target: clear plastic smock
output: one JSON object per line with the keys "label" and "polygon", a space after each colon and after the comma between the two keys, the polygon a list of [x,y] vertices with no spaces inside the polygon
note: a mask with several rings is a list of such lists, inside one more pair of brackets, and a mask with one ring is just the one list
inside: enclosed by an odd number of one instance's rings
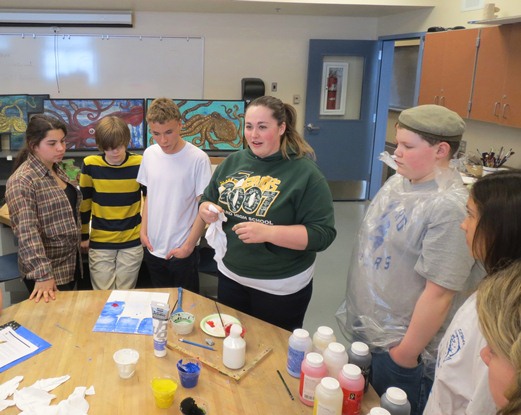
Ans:
{"label": "clear plastic smock", "polygon": [[[372,350],[378,349],[387,350],[401,341],[409,325],[416,302],[425,288],[427,279],[448,289],[459,291],[464,290],[475,284],[469,277],[474,264],[466,246],[464,233],[459,227],[464,217],[468,193],[458,172],[454,168],[437,169],[434,180],[413,185],[399,173],[389,178],[370,205],[359,232],[349,266],[346,297],[336,314],[341,331],[349,342],[360,341],[368,344]],[[422,356],[425,364],[434,363],[436,356],[435,349],[440,339],[434,338]]]}

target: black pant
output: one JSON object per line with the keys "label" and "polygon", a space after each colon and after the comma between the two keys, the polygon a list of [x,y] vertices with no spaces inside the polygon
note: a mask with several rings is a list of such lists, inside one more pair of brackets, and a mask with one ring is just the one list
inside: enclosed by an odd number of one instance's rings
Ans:
{"label": "black pant", "polygon": [[220,272],[218,274],[218,298],[219,302],[287,330],[292,331],[297,328],[302,328],[305,314],[312,295],[312,281],[305,287],[296,293],[287,295],[275,295],[244,286],[230,279]]}
{"label": "black pant", "polygon": [[144,260],[147,266],[153,288],[182,287],[196,293],[199,293],[199,279],[198,268],[199,258],[198,247],[196,247],[190,256],[182,259],[172,258],[168,260],[154,256],[146,248],[144,251]]}

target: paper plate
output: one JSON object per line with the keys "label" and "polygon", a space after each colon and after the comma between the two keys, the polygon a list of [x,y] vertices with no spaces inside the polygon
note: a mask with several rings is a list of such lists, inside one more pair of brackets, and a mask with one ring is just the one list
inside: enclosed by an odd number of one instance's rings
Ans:
{"label": "paper plate", "polygon": [[[207,316],[201,320],[200,325],[201,329],[207,334],[211,336],[218,337],[225,337],[225,333],[220,320],[219,314],[215,313]],[[222,319],[225,325],[231,323],[240,324],[240,321],[236,318],[232,316],[225,314],[221,314]]]}

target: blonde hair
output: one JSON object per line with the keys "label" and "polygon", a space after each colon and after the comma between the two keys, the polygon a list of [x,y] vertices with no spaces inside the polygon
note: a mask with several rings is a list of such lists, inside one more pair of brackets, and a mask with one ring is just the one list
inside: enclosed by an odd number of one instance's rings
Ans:
{"label": "blonde hair", "polygon": [[166,98],[156,98],[151,104],[147,111],[146,118],[147,123],[156,123],[163,124],[170,121],[175,120],[182,121],[182,117],[178,107],[172,99]]}
{"label": "blonde hair", "polygon": [[477,295],[477,309],[481,331],[485,339],[494,352],[507,358],[515,370],[516,376],[513,384],[505,393],[505,397],[509,400],[508,404],[496,413],[503,415],[512,415],[521,413],[521,261],[518,260],[502,270],[484,279],[480,284]]}
{"label": "blonde hair", "polygon": [[128,126],[121,118],[114,116],[106,116],[99,121],[96,127],[95,136],[96,143],[100,151],[104,151],[117,148],[121,146],[128,147],[131,139],[130,131]]}
{"label": "blonde hair", "polygon": [[288,159],[293,152],[298,159],[306,156],[313,159],[316,157],[313,149],[298,132],[296,129],[296,119],[297,117],[295,108],[288,104],[283,103],[280,99],[270,96],[262,96],[252,101],[247,108],[258,106],[266,107],[272,111],[272,115],[277,122],[278,127],[284,122],[286,126],[285,131],[281,137],[281,142],[280,146],[281,152],[284,158]]}

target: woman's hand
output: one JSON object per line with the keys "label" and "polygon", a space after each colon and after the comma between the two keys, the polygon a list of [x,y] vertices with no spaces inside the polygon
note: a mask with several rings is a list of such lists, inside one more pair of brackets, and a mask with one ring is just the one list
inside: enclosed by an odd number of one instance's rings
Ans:
{"label": "woman's hand", "polygon": [[[210,202],[203,202],[199,207],[199,215],[204,222],[208,224],[215,222],[218,220],[218,213],[217,212],[222,212],[223,211],[221,207]],[[210,206],[213,206],[212,210],[210,210]],[[215,212],[216,209],[218,211],[216,212]]]}
{"label": "woman's hand", "polygon": [[237,235],[242,242],[246,243],[262,243],[271,241],[272,233],[274,231],[274,227],[256,222],[242,222],[235,225],[232,229]]}
{"label": "woman's hand", "polygon": [[34,288],[28,300],[34,299],[37,304],[43,296],[45,303],[49,303],[49,299],[56,300],[56,292],[58,291],[56,283],[54,278],[45,281],[35,282]]}

